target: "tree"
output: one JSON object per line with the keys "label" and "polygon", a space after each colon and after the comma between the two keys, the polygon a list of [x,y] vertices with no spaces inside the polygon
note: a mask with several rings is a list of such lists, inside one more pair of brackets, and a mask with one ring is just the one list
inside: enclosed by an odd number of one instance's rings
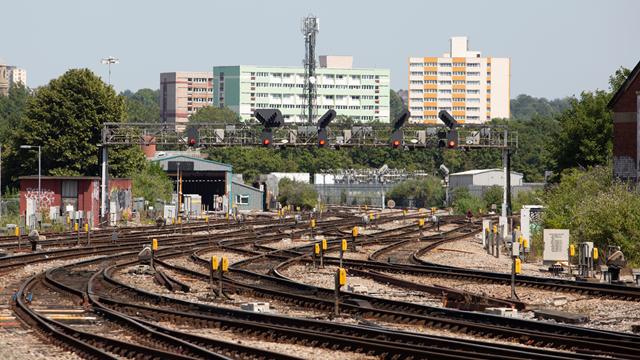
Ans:
{"label": "tree", "polygon": [[611,92],[615,94],[618,91],[630,74],[630,70],[621,66],[615,73],[614,75],[610,76],[609,81],[610,88]]}
{"label": "tree", "polygon": [[313,208],[317,205],[318,192],[307,183],[295,181],[282,181],[285,179],[281,179],[282,184],[279,183],[279,190],[278,201],[284,205],[290,205],[301,208],[303,210],[309,210]]}
{"label": "tree", "polygon": [[556,115],[560,128],[548,145],[549,157],[549,168],[557,175],[570,168],[592,166],[605,163],[607,158],[612,155],[613,113],[605,107],[613,95],[599,89],[594,92],[582,92],[579,100],[575,97],[570,98],[571,109],[565,110],[562,114]]}
{"label": "tree", "polygon": [[[6,150],[2,152],[4,179],[9,179],[9,186],[15,186],[19,176],[37,174],[39,157],[25,154],[26,150],[21,150],[19,145],[28,144],[42,147],[42,174],[47,175],[73,175],[94,176],[98,174],[98,145],[101,141],[102,124],[106,122],[123,122],[126,117],[126,110],[124,96],[118,96],[112,88],[108,86],[88,69],[71,69],[63,75],[40,88],[36,96],[27,100],[27,108],[22,118],[22,129],[11,129],[7,142]],[[115,146],[109,149],[109,168],[111,177],[123,177],[142,169],[146,162],[144,155],[140,147]]]}
{"label": "tree", "polygon": [[242,122],[242,118],[238,115],[232,110],[225,105],[224,107],[205,106],[199,109],[189,117],[189,122],[206,122],[225,123]]}
{"label": "tree", "polygon": [[404,104],[396,92],[391,89],[390,90],[389,98],[390,108],[390,121],[391,121],[396,118],[396,116],[400,114],[403,110],[407,109],[407,108],[406,104]]}
{"label": "tree", "polygon": [[154,162],[148,162],[143,170],[132,175],[132,192],[134,197],[144,197],[150,204],[154,204],[157,199],[166,200],[170,200],[173,188],[173,183],[161,166]]}
{"label": "tree", "polygon": [[3,145],[7,140],[7,136],[10,132],[11,129],[19,129],[22,127],[21,118],[27,106],[27,99],[32,96],[22,82],[15,82],[10,85],[8,96],[0,96],[0,141]]}
{"label": "tree", "polygon": [[137,91],[139,92],[133,93],[130,90],[126,90],[120,94],[126,96],[125,100],[127,108],[127,122],[144,122],[148,123],[153,122],[158,122],[160,117],[159,98],[160,97],[159,90],[153,90],[144,88]]}

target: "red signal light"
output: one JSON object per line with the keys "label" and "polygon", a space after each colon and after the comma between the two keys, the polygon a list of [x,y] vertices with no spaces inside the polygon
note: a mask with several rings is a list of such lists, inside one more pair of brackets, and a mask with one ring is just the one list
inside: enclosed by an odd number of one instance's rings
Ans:
{"label": "red signal light", "polygon": [[454,141],[450,141],[449,143],[449,147],[454,147],[455,146],[455,142]]}
{"label": "red signal light", "polygon": [[264,145],[267,146],[269,145],[270,141],[267,139],[264,140]]}
{"label": "red signal light", "polygon": [[324,146],[325,142],[324,140],[320,140],[319,144],[322,146]]}
{"label": "red signal light", "polygon": [[395,147],[399,146],[399,141],[397,140],[395,141],[394,142],[394,146],[397,146]]}

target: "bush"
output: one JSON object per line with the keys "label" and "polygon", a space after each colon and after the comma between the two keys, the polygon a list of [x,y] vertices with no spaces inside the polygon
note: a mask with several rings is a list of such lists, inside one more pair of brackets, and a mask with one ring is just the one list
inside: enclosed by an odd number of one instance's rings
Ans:
{"label": "bush", "polygon": [[295,207],[299,207],[303,210],[309,210],[313,208],[317,205],[318,192],[307,183],[284,178],[279,181],[279,192],[278,201],[283,205],[291,205]]}
{"label": "bush", "polygon": [[173,191],[173,183],[160,165],[153,162],[148,162],[144,170],[132,176],[132,189],[133,197],[143,197],[151,204],[155,204],[157,199],[165,200],[169,200]]}
{"label": "bush", "polygon": [[445,198],[445,192],[439,179],[434,177],[430,177],[423,180],[413,180],[400,182],[391,189],[385,194],[386,198],[392,199],[397,203],[403,198],[412,198],[421,199],[423,202],[423,206],[441,206]]}
{"label": "bush", "polygon": [[640,198],[635,188],[628,184],[613,178],[613,163],[609,160],[605,166],[597,165],[588,169],[573,169],[563,174],[561,183],[550,185],[543,197],[543,202],[547,209],[543,218],[544,227],[550,229],[569,229],[572,243],[591,241],[603,253],[609,245],[620,246],[630,267],[638,265],[640,246]]}
{"label": "bush", "polygon": [[459,186],[461,187],[456,187],[453,191],[453,202],[454,212],[457,214],[466,214],[469,209],[473,214],[477,214],[481,208],[484,214],[486,212],[485,203],[482,199],[477,196],[469,194],[469,191],[467,187]]}

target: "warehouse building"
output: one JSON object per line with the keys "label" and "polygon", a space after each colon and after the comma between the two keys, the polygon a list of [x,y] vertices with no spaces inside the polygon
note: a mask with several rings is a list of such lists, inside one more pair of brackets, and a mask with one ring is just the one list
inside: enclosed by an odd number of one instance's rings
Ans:
{"label": "warehouse building", "polygon": [[239,211],[246,210],[263,210],[262,191],[232,180],[232,165],[225,164],[184,155],[173,156],[152,158],[151,161],[155,162],[161,166],[176,185],[177,200],[179,204],[183,204],[187,195],[199,195],[205,211],[226,211],[235,205]]}

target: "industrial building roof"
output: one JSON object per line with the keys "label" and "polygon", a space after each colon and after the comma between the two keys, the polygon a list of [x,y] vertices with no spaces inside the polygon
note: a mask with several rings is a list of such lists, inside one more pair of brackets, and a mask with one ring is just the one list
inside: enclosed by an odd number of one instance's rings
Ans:
{"label": "industrial building roof", "polygon": [[[502,172],[505,170],[501,169],[481,169],[479,170],[470,170],[462,172],[451,174],[450,175],[450,176],[461,175],[474,175],[483,173],[487,172],[491,172],[498,171]],[[522,175],[524,174],[512,171],[511,170],[511,174],[515,174]]]}

